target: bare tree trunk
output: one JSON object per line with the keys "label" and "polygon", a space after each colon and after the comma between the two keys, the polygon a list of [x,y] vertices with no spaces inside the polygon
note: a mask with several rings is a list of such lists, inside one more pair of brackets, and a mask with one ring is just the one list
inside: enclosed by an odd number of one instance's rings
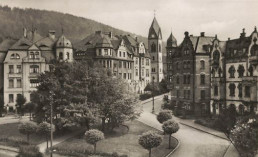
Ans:
{"label": "bare tree trunk", "polygon": [[151,157],[151,149],[149,149],[149,157]]}
{"label": "bare tree trunk", "polygon": [[94,145],[94,154],[96,154],[96,142]]}
{"label": "bare tree trunk", "polygon": [[31,111],[30,113],[30,122],[31,120]]}
{"label": "bare tree trunk", "polygon": [[48,135],[46,135],[47,148],[49,148],[48,143]]}
{"label": "bare tree trunk", "polygon": [[105,129],[105,118],[102,118],[102,131],[106,130]]}

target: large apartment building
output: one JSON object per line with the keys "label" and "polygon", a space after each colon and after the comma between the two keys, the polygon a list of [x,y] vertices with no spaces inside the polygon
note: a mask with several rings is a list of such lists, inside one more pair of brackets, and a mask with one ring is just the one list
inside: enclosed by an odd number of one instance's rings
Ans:
{"label": "large apartment building", "polygon": [[171,34],[167,41],[167,59],[168,79],[170,82],[168,87],[170,88],[171,92],[171,100],[176,106],[180,108],[185,109],[186,113],[191,114],[200,115],[204,115],[208,114],[209,110],[210,98],[210,76],[209,59],[211,48],[212,43],[215,38],[206,36],[203,31],[199,36],[188,35],[190,34],[185,31],[185,36],[181,44],[178,47],[176,43],[176,38]]}
{"label": "large apartment building", "polygon": [[5,106],[10,110],[15,108],[16,101],[17,95],[21,94],[25,97],[27,101],[30,101],[30,95],[32,91],[36,90],[38,83],[37,76],[41,73],[45,71],[49,71],[51,68],[51,60],[55,59],[64,60],[71,62],[73,61],[73,50],[71,42],[63,35],[58,38],[55,37],[55,31],[50,31],[47,37],[43,37],[38,34],[35,29],[31,31],[23,30],[23,35],[20,39],[16,40],[10,39],[6,39],[0,44],[1,54],[1,86],[4,99]]}
{"label": "large apartment building", "polygon": [[135,91],[139,93],[143,93],[146,86],[150,81],[151,77],[150,69],[151,65],[150,55],[145,47],[145,44],[137,39],[137,37],[133,37],[129,35],[114,36],[112,32],[107,32],[97,31],[90,35],[75,45],[76,49],[75,56],[74,55],[75,60],[79,60],[83,59],[88,60],[92,60],[95,64],[99,64],[106,68],[110,69],[111,73],[115,76],[121,77],[128,81],[131,86]]}
{"label": "large apartment building", "polygon": [[221,41],[216,38],[213,43],[211,58],[211,91],[210,112],[213,114],[220,114],[223,108],[231,106],[235,107],[239,114],[241,114],[253,112],[258,113],[258,89],[257,91],[258,83],[258,72],[257,68],[258,64],[258,47],[257,43],[258,35],[256,27],[250,36],[246,36],[245,30],[241,33],[239,38],[235,39],[230,39],[227,41]]}

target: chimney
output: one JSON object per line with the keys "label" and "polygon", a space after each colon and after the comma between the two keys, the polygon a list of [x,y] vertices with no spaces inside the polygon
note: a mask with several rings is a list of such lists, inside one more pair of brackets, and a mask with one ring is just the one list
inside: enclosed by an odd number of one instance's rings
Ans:
{"label": "chimney", "polygon": [[96,31],[95,34],[101,34],[103,32],[99,31]]}
{"label": "chimney", "polygon": [[23,28],[23,35],[26,39],[27,35],[27,29],[25,28]]}
{"label": "chimney", "polygon": [[231,38],[228,38],[228,42],[230,39]]}
{"label": "chimney", "polygon": [[49,30],[48,35],[50,38],[55,39],[55,30]]}
{"label": "chimney", "polygon": [[206,36],[205,35],[205,32],[201,32],[200,35],[202,37]]}
{"label": "chimney", "polygon": [[193,37],[193,34],[191,34],[190,37]]}
{"label": "chimney", "polygon": [[136,35],[135,38],[136,42],[138,42],[138,37]]}
{"label": "chimney", "polygon": [[246,36],[245,29],[244,27],[243,30],[243,31],[240,35],[240,37],[245,37]]}
{"label": "chimney", "polygon": [[109,36],[112,40],[113,37],[113,33],[111,32],[109,32]]}

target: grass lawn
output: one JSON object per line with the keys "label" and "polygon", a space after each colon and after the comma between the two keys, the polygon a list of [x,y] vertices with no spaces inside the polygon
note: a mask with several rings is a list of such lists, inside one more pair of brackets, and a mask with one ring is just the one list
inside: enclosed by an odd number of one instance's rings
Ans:
{"label": "grass lawn", "polygon": [[[0,138],[5,137],[9,137],[25,140],[26,142],[27,138],[26,135],[24,135],[20,133],[19,132],[18,127],[19,123],[9,123],[7,124],[1,124],[0,127]],[[38,144],[44,142],[44,138],[41,137],[37,135],[33,134],[31,135],[30,136],[30,143],[33,144]],[[1,145],[8,145],[8,143],[2,142],[0,142]]]}
{"label": "grass lawn", "polygon": [[[105,139],[97,143],[97,152],[104,152],[112,154],[113,152],[117,152],[120,155],[127,155],[130,157],[148,157],[148,151],[141,147],[138,143],[138,139],[141,134],[148,131],[153,130],[158,132],[158,131],[140,122],[136,121],[131,121],[133,122],[127,122],[126,125],[130,127],[129,131],[124,127],[122,126],[118,128],[114,129],[114,131],[105,133]],[[83,135],[81,135],[67,140],[55,146],[57,150],[67,150],[68,147],[70,149],[68,150],[73,150],[77,152],[84,152],[84,150],[88,150],[92,151],[94,147],[88,144],[87,144],[85,140],[83,139]],[[168,149],[168,137],[166,136],[165,135],[162,144],[158,147],[153,149],[152,152],[152,156],[155,157],[162,157],[168,154],[171,150],[172,149]],[[172,137],[172,148],[173,148],[177,145],[177,141],[175,141]],[[161,132],[158,133],[162,134]]]}

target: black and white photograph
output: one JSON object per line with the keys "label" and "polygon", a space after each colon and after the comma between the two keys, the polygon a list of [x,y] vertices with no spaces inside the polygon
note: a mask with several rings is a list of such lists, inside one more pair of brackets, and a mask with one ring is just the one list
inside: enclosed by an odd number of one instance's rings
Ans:
{"label": "black and white photograph", "polygon": [[0,157],[258,157],[258,30],[258,0],[39,0],[0,0]]}

